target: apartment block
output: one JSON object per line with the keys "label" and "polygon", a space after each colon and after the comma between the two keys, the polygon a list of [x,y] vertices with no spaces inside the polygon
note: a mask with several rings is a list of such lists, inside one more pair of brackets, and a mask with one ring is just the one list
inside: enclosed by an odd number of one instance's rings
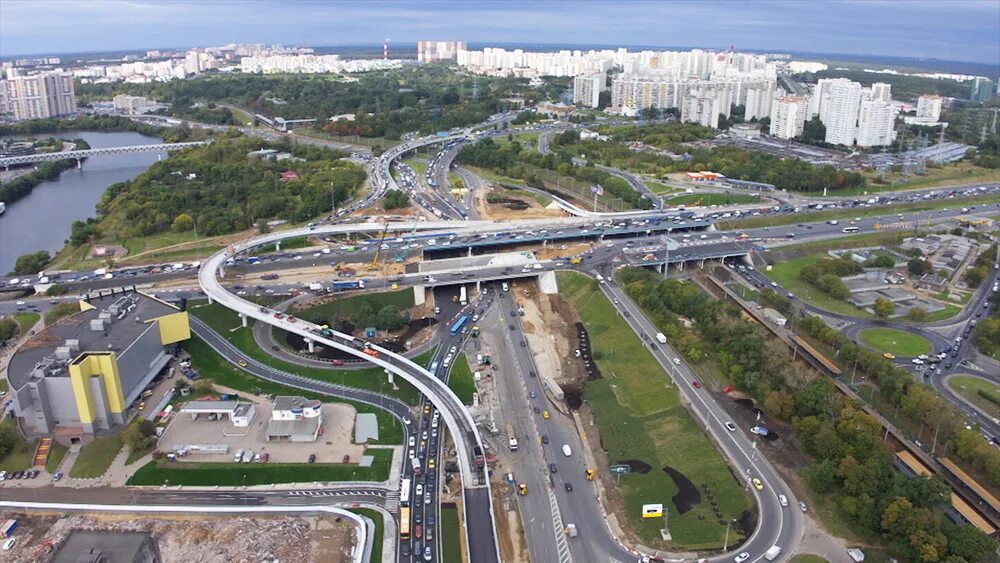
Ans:
{"label": "apartment block", "polygon": [[77,111],[73,78],[71,74],[60,72],[52,72],[28,75],[22,75],[14,69],[9,69],[7,80],[0,82],[0,87],[5,91],[4,98],[7,111],[12,114],[14,120],[42,119],[73,114]]}

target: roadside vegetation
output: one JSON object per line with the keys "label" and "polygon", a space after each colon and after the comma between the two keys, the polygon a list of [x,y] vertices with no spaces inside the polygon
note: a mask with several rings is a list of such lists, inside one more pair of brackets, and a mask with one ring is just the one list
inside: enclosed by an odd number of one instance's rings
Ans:
{"label": "roadside vegetation", "polygon": [[134,486],[183,485],[188,486],[224,486],[228,487],[291,483],[349,481],[383,481],[388,479],[392,453],[391,449],[369,449],[364,453],[375,458],[371,467],[361,467],[355,463],[340,464],[316,463],[257,463],[253,464],[222,462],[199,462],[154,460],[141,467],[129,478],[127,485]]}
{"label": "roadside vegetation", "polygon": [[[595,360],[603,377],[586,382],[583,399],[591,406],[610,463],[626,463],[632,459],[649,465],[650,469],[644,473],[637,471],[621,478],[620,490],[625,506],[624,518],[647,545],[659,545],[662,520],[640,518],[642,503],[662,502],[669,512],[669,523],[673,546],[688,549],[708,549],[721,547],[725,539],[727,519],[738,518],[751,509],[751,504],[740,483],[735,480],[726,462],[680,402],[678,390],[639,339],[600,292],[595,281],[579,274],[559,272],[557,276],[561,295],[574,305],[589,334]],[[686,486],[684,491],[663,468],[668,468],[687,478],[702,494],[712,494],[722,516],[717,516],[705,498],[680,514],[670,498],[679,495],[690,502],[692,491]],[[733,543],[740,532],[733,528],[728,539]]]}
{"label": "roadside vegetation", "polygon": [[121,433],[117,433],[96,438],[91,442],[82,447],[69,473],[71,478],[98,478],[105,474],[124,445]]}
{"label": "roadside vegetation", "polygon": [[946,382],[949,387],[989,417],[994,418],[1000,418],[1000,385],[980,377],[969,375],[955,375],[947,378]]}
{"label": "roadside vegetation", "polygon": [[863,343],[880,352],[887,353],[903,357],[914,357],[924,354],[929,354],[932,350],[932,345],[928,340],[918,335],[901,330],[886,328],[870,328],[860,332],[859,337]]}
{"label": "roadside vegetation", "polygon": [[[881,424],[836,390],[831,381],[794,362],[786,345],[771,338],[764,328],[744,318],[738,306],[712,299],[688,281],[664,280],[645,270],[632,268],[620,271],[619,282],[669,340],[687,356],[706,354],[715,359],[737,389],[747,393],[768,417],[791,424],[797,447],[808,456],[805,467],[798,468],[810,489],[830,510],[815,512],[869,542],[887,543],[893,556],[906,561],[983,560],[995,547],[992,540],[971,526],[956,526],[942,516],[949,502],[948,489],[941,477],[908,479],[892,468],[892,450],[883,442]],[[965,430],[956,410],[928,387],[914,382],[910,373],[895,367],[880,355],[851,343],[816,317],[807,317],[797,322],[797,329],[837,349],[840,362],[858,364],[858,369],[889,395],[904,412],[920,417],[927,425],[939,428],[939,441],[949,453],[972,464],[1000,468],[1000,455],[973,430]],[[686,330],[679,317],[694,320],[694,330]],[[693,346],[701,347],[695,355],[690,352]],[[980,456],[993,457],[993,463]]]}
{"label": "roadside vegetation", "polygon": [[448,380],[448,386],[458,397],[464,405],[471,405],[473,401],[473,395],[475,392],[475,384],[473,379],[473,375],[466,353],[458,353],[455,358],[451,366],[450,374]]}

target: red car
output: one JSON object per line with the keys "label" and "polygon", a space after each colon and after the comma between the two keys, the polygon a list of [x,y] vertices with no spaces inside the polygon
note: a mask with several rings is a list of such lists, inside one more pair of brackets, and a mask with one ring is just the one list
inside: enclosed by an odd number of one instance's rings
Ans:
{"label": "red car", "polygon": [[699,381],[695,380],[692,381],[692,386],[696,388],[701,388],[701,385]]}
{"label": "red car", "polygon": [[292,316],[288,316],[286,319],[289,323],[292,323],[296,322],[297,319],[296,318]]}
{"label": "red car", "polygon": [[279,312],[277,312],[273,315],[275,319],[281,319],[283,318],[283,314]]}
{"label": "red car", "polygon": [[340,366],[344,365],[344,362],[343,361],[338,359],[334,359],[331,363],[336,366]]}
{"label": "red car", "polygon": [[268,462],[270,455],[269,457],[269,453],[263,453],[261,457],[261,462],[264,463]]}
{"label": "red car", "polygon": [[414,536],[417,540],[422,538],[422,526],[418,524],[414,526]]}

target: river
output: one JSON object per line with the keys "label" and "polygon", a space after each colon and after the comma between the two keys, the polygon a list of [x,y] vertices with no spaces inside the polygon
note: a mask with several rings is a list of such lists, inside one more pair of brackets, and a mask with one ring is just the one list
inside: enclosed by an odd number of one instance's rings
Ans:
{"label": "river", "polygon": [[[96,216],[95,205],[105,190],[113,184],[134,178],[158,160],[158,153],[141,153],[98,156],[87,158],[81,171],[75,168],[64,171],[58,179],[41,183],[27,196],[15,202],[6,204],[7,210],[0,218],[0,276],[12,271],[17,256],[46,249],[53,255],[62,248],[71,231],[71,222]],[[67,139],[82,138],[93,148],[157,144],[163,140],[133,132],[63,132],[51,135]],[[38,137],[50,136],[38,133]]]}

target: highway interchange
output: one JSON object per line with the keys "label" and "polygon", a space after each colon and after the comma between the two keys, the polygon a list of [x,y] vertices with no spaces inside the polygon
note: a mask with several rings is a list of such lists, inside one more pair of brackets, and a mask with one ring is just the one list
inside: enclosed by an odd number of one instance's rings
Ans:
{"label": "highway interchange", "polygon": [[[453,286],[457,283],[481,283],[493,291],[461,310],[447,308],[442,317],[473,310],[501,330],[489,336],[503,343],[504,356],[514,363],[524,393],[507,396],[509,411],[526,414],[516,418],[518,433],[533,437],[545,433],[550,443],[525,439],[522,456],[557,464],[558,473],[525,476],[534,493],[520,499],[523,521],[543,518],[538,527],[525,525],[533,560],[623,561],[635,558],[635,553],[621,546],[605,525],[595,494],[565,491],[566,481],[581,489],[594,486],[583,479],[583,466],[578,455],[566,459],[556,450],[568,443],[576,453],[584,450],[575,430],[542,418],[532,407],[545,404],[528,397],[546,397],[539,379],[525,376],[536,371],[517,318],[496,281],[535,276],[552,270],[573,269],[592,275],[602,270],[609,279],[613,266],[636,262],[635,252],[648,249],[657,262],[697,263],[717,251],[731,257],[782,244],[841,237],[844,224],[810,223],[806,212],[798,225],[720,232],[711,225],[735,210],[704,210],[684,216],[655,212],[614,214],[542,221],[519,221],[500,225],[477,220],[470,193],[464,201],[454,202],[446,175],[467,131],[446,137],[420,139],[397,145],[371,163],[372,190],[364,199],[311,226],[256,238],[212,256],[199,265],[199,287],[209,297],[242,314],[357,355],[411,379],[440,412],[453,437],[465,487],[465,526],[473,562],[499,558],[489,494],[470,450],[483,443],[475,424],[442,381],[448,370],[433,375],[403,357],[376,347],[381,357],[366,356],[347,336],[319,336],[308,322],[292,322],[235,295],[245,290],[221,283],[216,273],[237,264],[229,260],[261,252],[261,261],[237,266],[246,275],[338,262],[367,260],[375,253],[372,241],[345,240],[363,233],[375,238],[383,225],[345,223],[345,215],[374,203],[389,189],[399,186],[388,170],[394,167],[406,190],[424,199],[421,206],[439,217],[463,222],[390,223],[394,236],[383,243],[381,252],[409,256],[425,254],[462,254],[458,249],[493,251],[528,247],[534,244],[592,244],[587,260],[575,267],[564,260],[538,261],[539,269],[500,266],[430,274],[410,273],[394,279],[369,279],[366,288],[379,289],[390,285]],[[723,411],[712,398],[692,387],[693,374],[668,345],[650,344],[654,356],[687,400],[691,411],[735,467],[764,482],[763,493],[748,486],[758,504],[760,526],[740,548],[757,561],[772,544],[793,549],[802,534],[802,514],[778,505],[777,494],[795,497],[767,461],[756,455],[755,444],[743,430],[727,431]],[[409,406],[380,394],[330,384],[279,371],[247,357],[192,316],[192,330],[228,360],[256,376],[291,386],[377,405],[414,427],[407,437],[422,434],[424,411],[415,420]],[[180,268],[140,268],[103,274],[64,273],[59,280],[74,292],[189,278],[195,269],[189,264]],[[915,228],[967,214],[960,207],[895,215],[888,206],[884,215],[849,222],[867,233],[877,224]],[[409,175],[393,162],[420,144],[446,143],[422,179]],[[600,287],[638,335],[657,332],[625,294],[610,280]],[[278,240],[304,236],[333,236],[329,252],[263,254]],[[975,307],[971,306],[961,316],[931,328],[942,332],[935,343],[960,331]],[[464,334],[449,335],[442,322],[437,355],[469,344]],[[775,210],[759,205],[746,207],[746,216],[803,212],[781,198]],[[572,514],[581,536],[567,543],[555,514]],[[247,286],[250,293],[270,290],[279,294],[297,285],[277,281]],[[914,201],[959,195],[941,189],[917,191]],[[385,496],[385,490],[360,488],[343,494]],[[476,176],[458,171],[460,178],[475,191]],[[869,204],[833,199],[838,206],[868,208]],[[988,296],[989,282],[973,299],[976,307]],[[993,421],[979,421],[983,428],[1000,436]],[[758,273],[747,278],[751,284],[770,283]],[[996,193],[998,185],[987,185],[973,193]],[[259,495],[242,497],[246,503],[262,502]],[[906,202],[906,198],[878,202],[886,206]],[[934,388],[947,395],[947,388],[934,378]],[[622,173],[641,192],[641,181]],[[0,302],[0,313],[10,310],[10,302]],[[5,278],[7,288],[24,285]],[[423,465],[433,454],[425,447]],[[44,308],[45,300],[27,300]],[[541,515],[553,516],[550,527]]]}

